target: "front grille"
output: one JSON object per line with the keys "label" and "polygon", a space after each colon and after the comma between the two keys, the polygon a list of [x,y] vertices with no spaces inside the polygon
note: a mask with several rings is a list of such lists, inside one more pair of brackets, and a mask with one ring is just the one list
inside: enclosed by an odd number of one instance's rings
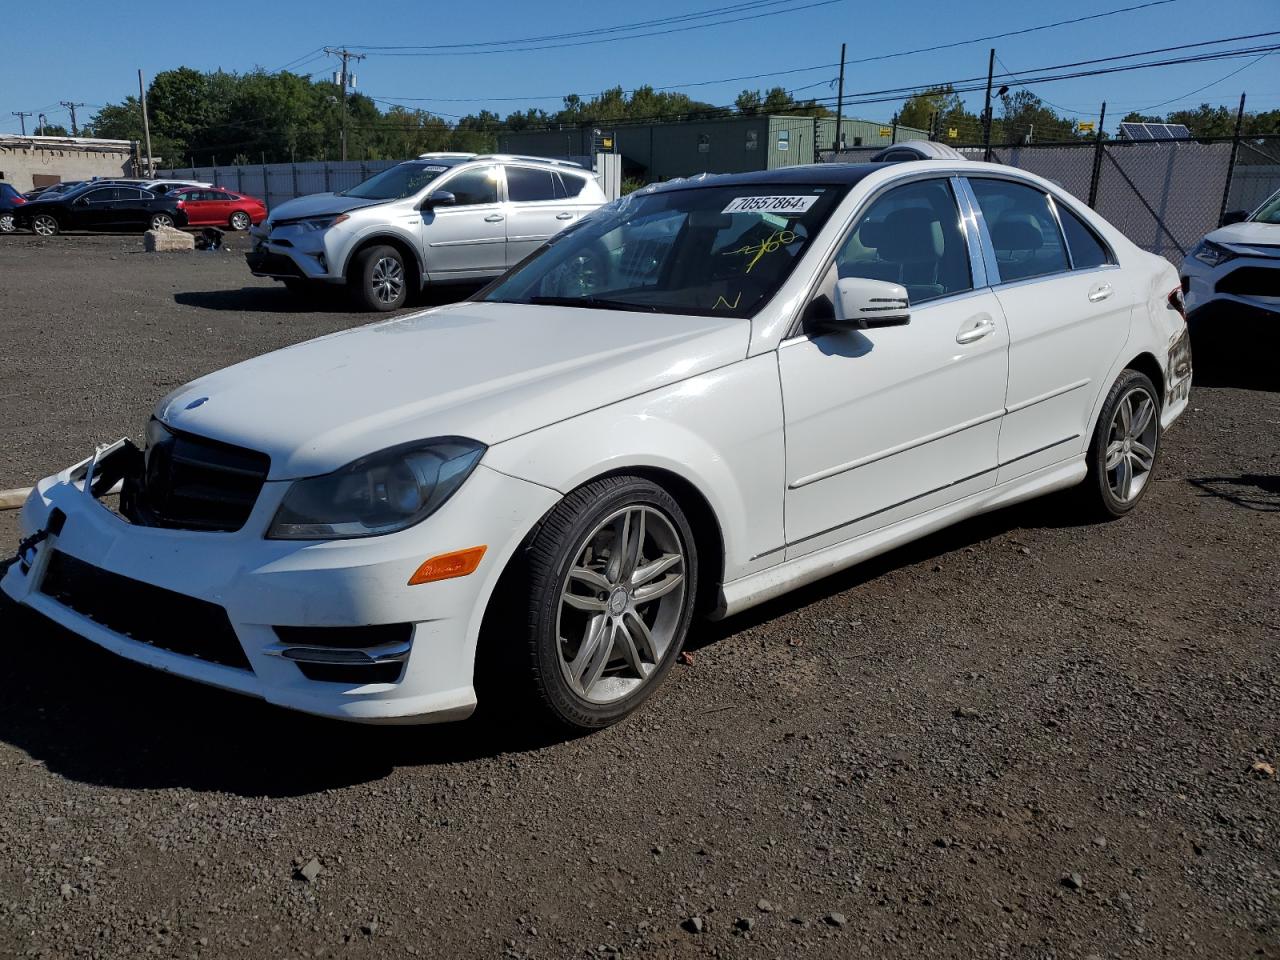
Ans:
{"label": "front grille", "polygon": [[60,551],[54,551],[40,587],[41,592],[65,606],[115,632],[138,642],[178,654],[251,672],[251,667],[225,610],[218,605],[100,569]]}
{"label": "front grille", "polygon": [[270,276],[280,276],[305,278],[305,274],[292,259],[284,255],[268,251],[256,251],[246,254],[246,260],[252,273]]}
{"label": "front grille", "polygon": [[143,473],[126,476],[121,493],[121,513],[132,522],[142,525],[194,530],[235,531],[242,527],[251,513],[269,470],[270,460],[267,455],[228,444],[170,430],[153,419],[148,428],[148,439]]}
{"label": "front grille", "polygon": [[1240,296],[1257,296],[1280,297],[1280,268],[1270,268],[1253,266],[1239,267],[1219,280],[1216,286],[1216,292]]}

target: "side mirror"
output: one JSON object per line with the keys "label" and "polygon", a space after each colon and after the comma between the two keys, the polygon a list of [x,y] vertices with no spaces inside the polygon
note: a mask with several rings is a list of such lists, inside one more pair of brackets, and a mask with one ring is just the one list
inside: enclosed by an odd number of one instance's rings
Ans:
{"label": "side mirror", "polygon": [[453,193],[445,190],[436,190],[429,194],[424,200],[421,205],[421,209],[432,209],[438,206],[445,206],[456,205],[457,199]]}
{"label": "side mirror", "polygon": [[1235,210],[1225,213],[1222,219],[1222,226],[1243,222],[1248,219],[1248,212],[1243,210]]}
{"label": "side mirror", "polygon": [[851,277],[837,280],[835,295],[835,322],[836,326],[862,328],[904,325],[910,322],[909,299],[905,288],[899,284],[871,279]]}

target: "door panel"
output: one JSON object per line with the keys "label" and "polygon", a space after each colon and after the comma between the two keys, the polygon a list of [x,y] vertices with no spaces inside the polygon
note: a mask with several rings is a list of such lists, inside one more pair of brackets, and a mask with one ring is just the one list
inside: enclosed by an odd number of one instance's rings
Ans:
{"label": "door panel", "polygon": [[564,195],[564,190],[554,171],[549,169],[509,165],[505,167],[507,191],[507,265],[515,265],[574,220],[577,215]]}
{"label": "door panel", "polygon": [[458,201],[456,205],[422,211],[427,271],[433,280],[495,276],[506,270],[507,217],[501,198],[501,171],[496,165],[462,171],[443,180],[436,189],[454,193]]}
{"label": "door panel", "polygon": [[1127,338],[1134,293],[1123,271],[1089,256],[1090,269],[1071,270],[1071,252],[1064,241],[1056,208],[1044,192],[1030,185],[997,179],[969,178],[969,183],[979,207],[998,273],[995,294],[1008,321],[1010,340],[1010,365],[1005,420],[1000,439],[1001,483],[1073,456],[1086,446],[1091,427],[1088,421],[1098,395],[1111,385],[1103,382]]}
{"label": "door panel", "polygon": [[[786,419],[787,487],[785,494],[787,558],[808,553],[993,486],[1008,367],[1008,334],[999,303],[988,288],[974,290],[969,240],[948,181],[934,178],[896,187],[874,201],[850,231],[825,282],[806,313],[810,335],[784,342],[778,353]],[[830,293],[838,277],[862,277],[904,284],[912,301],[910,324],[890,327],[823,329],[820,322],[832,312]]]}

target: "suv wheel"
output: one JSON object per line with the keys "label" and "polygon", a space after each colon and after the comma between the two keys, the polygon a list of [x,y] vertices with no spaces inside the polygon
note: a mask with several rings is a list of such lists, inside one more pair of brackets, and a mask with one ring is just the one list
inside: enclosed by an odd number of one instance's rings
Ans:
{"label": "suv wheel", "polygon": [[408,278],[402,255],[392,246],[380,245],[363,250],[357,255],[349,282],[352,294],[357,304],[367,309],[383,312],[394,310],[404,306],[408,296]]}

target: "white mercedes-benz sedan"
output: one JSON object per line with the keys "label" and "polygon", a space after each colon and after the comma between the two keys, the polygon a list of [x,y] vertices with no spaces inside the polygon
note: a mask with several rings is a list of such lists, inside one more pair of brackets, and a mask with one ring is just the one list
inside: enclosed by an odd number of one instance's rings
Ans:
{"label": "white mercedes-benz sedan", "polygon": [[999,165],[944,160],[862,165],[820,165],[667,183],[601,207],[467,301],[320,338],[220,370],[177,390],[157,405],[142,447],[123,439],[38,484],[22,510],[23,541],[1,584],[6,594],[103,647],[143,664],[314,714],[367,722],[425,722],[469,715],[493,672],[502,710],[521,702],[575,728],[603,727],[635,710],[664,679],[697,616],[724,617],[979,512],[1072,486],[1080,507],[1105,520],[1129,513],[1149,489],[1163,432],[1187,406],[1192,364],[1177,274],[1052,183]]}

